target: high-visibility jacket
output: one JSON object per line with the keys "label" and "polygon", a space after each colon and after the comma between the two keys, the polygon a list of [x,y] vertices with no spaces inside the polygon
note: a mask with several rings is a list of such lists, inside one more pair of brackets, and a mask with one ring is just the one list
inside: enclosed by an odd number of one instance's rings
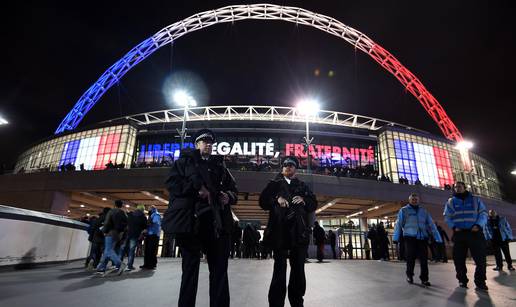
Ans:
{"label": "high-visibility jacket", "polygon": [[402,233],[404,237],[414,237],[420,240],[424,240],[429,239],[431,235],[435,241],[442,244],[442,239],[429,213],[423,208],[419,206],[413,206],[408,204],[399,210],[398,216],[394,232],[393,241],[399,241]]}
{"label": "high-visibility jacket", "polygon": [[[506,218],[504,217],[500,217],[498,222],[498,226],[501,234],[502,240],[502,241],[513,240],[513,236],[511,227]],[[490,223],[486,223],[486,225],[484,228],[484,234],[486,238],[486,240],[491,240],[493,236],[493,231],[492,227]]]}
{"label": "high-visibility jacket", "polygon": [[481,199],[468,192],[467,197],[463,200],[456,196],[450,197],[445,205],[444,216],[445,221],[450,228],[467,229],[471,229],[474,225],[478,225],[482,229],[484,228],[487,222],[488,216],[486,208]]}

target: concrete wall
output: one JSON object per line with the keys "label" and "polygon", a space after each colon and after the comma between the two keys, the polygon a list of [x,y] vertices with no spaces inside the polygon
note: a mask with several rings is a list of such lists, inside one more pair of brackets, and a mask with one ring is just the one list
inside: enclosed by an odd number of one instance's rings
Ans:
{"label": "concrete wall", "polygon": [[[146,168],[144,169],[132,169],[74,172],[60,172],[7,175],[0,176],[0,202],[9,203],[15,206],[48,212],[61,213],[66,209],[70,191],[93,191],[127,189],[146,190],[163,189],[169,170],[168,168]],[[311,185],[316,194],[339,197],[347,197],[392,202],[405,201],[410,193],[417,192],[420,196],[421,201],[430,212],[435,220],[443,224],[443,211],[445,202],[450,196],[450,192],[421,186],[398,184],[370,180],[318,175],[307,176],[300,173],[300,179]],[[258,193],[264,188],[268,181],[274,177],[276,173],[241,171],[231,171],[237,182],[238,189],[243,192]],[[483,198],[488,209],[495,209],[502,215],[506,216],[516,233],[516,205],[498,200]]]}
{"label": "concrete wall", "polygon": [[13,265],[28,265],[36,263],[76,260],[86,257],[89,247],[88,235],[85,229],[87,225],[83,223],[77,222],[60,216],[5,206],[0,206],[0,266]]}

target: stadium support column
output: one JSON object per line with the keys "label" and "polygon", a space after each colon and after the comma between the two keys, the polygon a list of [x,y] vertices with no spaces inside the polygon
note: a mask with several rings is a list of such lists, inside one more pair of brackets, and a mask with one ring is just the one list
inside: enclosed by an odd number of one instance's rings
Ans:
{"label": "stadium support column", "polygon": [[311,174],[311,159],[310,146],[313,139],[314,138],[310,138],[309,123],[308,116],[306,119],[306,135],[304,139],[305,139],[305,148],[307,155],[307,174]]}

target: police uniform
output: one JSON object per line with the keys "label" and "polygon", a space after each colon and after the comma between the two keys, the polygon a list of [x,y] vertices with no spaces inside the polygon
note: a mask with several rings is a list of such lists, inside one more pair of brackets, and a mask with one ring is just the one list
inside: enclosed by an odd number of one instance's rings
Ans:
{"label": "police uniform", "polygon": [[[310,240],[309,214],[315,211],[317,204],[316,198],[307,185],[296,178],[285,178],[280,172],[275,179],[270,181],[260,195],[259,203],[262,209],[269,211],[268,225],[264,235],[264,244],[273,249],[274,267],[272,280],[270,286],[268,297],[270,307],[283,307],[287,290],[286,282],[287,259],[290,259],[290,277],[288,285],[288,297],[292,307],[303,307],[303,298],[306,288],[306,282],[304,266],[307,248]],[[297,169],[298,161],[293,157],[287,157],[282,165],[292,163]],[[291,200],[296,196],[301,196],[306,204],[294,205]],[[278,200],[279,196],[289,201],[289,207],[280,207]]]}
{"label": "police uniform", "polygon": [[[482,230],[486,225],[488,216],[486,208],[481,199],[467,191],[464,193],[455,193],[453,197],[449,199],[445,205],[444,215],[445,221],[450,228],[454,230],[452,238],[453,246],[453,256],[456,272],[456,277],[462,287],[466,287],[468,282],[466,264],[465,264],[468,248],[476,265],[474,280],[477,287],[487,289],[485,284],[486,276],[486,241]],[[480,229],[477,231],[472,231],[472,227],[476,225]]]}
{"label": "police uniform", "polygon": [[[210,274],[209,279],[210,307],[228,307],[230,302],[228,278],[227,270],[233,222],[231,207],[237,200],[237,191],[234,179],[223,163],[223,156],[216,156],[202,157],[199,150],[187,150],[182,150],[181,157],[173,164],[167,184],[170,195],[169,207],[163,218],[162,227],[166,233],[174,235],[182,254],[182,276],[178,307],[190,307],[195,306],[201,252],[206,254]],[[201,129],[194,137],[195,143],[201,140],[215,140],[214,133],[207,129]],[[200,198],[199,193],[203,185],[209,189],[212,201],[211,205],[207,199]],[[218,197],[223,192],[229,196],[229,203],[225,205],[218,202]]]}

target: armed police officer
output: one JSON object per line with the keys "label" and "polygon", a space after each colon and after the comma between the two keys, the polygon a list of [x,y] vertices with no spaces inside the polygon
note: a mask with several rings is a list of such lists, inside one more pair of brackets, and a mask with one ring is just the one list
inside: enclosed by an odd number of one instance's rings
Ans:
{"label": "armed police officer", "polygon": [[413,284],[413,279],[415,263],[415,259],[419,258],[421,269],[420,278],[422,285],[430,287],[428,267],[428,240],[431,235],[436,242],[442,242],[442,239],[430,215],[419,203],[419,197],[416,193],[412,193],[409,197],[409,203],[400,209],[395,227],[393,239],[394,242],[399,242],[402,236],[405,246],[406,267],[407,282]]}
{"label": "armed police officer", "polygon": [[162,227],[166,233],[174,235],[182,253],[182,275],[178,307],[194,307],[196,299],[201,251],[206,255],[209,269],[210,307],[226,307],[230,305],[229,287],[227,269],[233,223],[231,208],[237,201],[237,192],[234,179],[223,163],[223,156],[211,156],[213,142],[215,141],[215,134],[210,129],[203,129],[194,134],[195,150],[189,149],[183,150],[179,159],[173,164],[167,184],[170,195],[169,207],[162,222]]}
{"label": "armed police officer", "polygon": [[453,258],[456,271],[456,277],[459,282],[459,286],[463,288],[467,288],[468,279],[466,265],[465,263],[468,249],[469,249],[476,266],[474,280],[477,289],[486,291],[488,288],[486,284],[486,241],[482,231],[487,222],[487,210],[481,199],[473,195],[467,190],[464,182],[457,181],[455,185],[455,191],[453,197],[449,198],[445,205],[444,216],[446,224],[453,230],[452,242],[453,240]]}
{"label": "armed police officer", "polygon": [[288,297],[292,307],[303,307],[303,298],[306,288],[306,283],[304,267],[306,253],[310,238],[310,227],[308,214],[315,211],[317,204],[315,196],[308,187],[302,181],[295,177],[298,160],[294,157],[287,157],[283,162],[282,172],[276,176],[274,180],[270,181],[260,195],[259,203],[262,209],[269,211],[269,216],[267,229],[264,239],[267,245],[273,249],[274,267],[272,280],[270,286],[268,297],[270,307],[279,307],[284,305],[287,290],[286,283],[287,257],[290,261],[291,270],[288,287]]}

